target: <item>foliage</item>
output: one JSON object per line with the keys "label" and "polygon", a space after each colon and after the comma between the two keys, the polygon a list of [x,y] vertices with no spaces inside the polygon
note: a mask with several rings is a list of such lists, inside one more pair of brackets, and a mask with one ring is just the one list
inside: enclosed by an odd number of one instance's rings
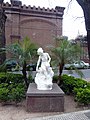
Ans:
{"label": "foliage", "polygon": [[84,88],[85,85],[86,87],[87,83],[86,81],[79,78],[76,78],[72,76],[64,75],[63,74],[62,79],[63,79],[62,88],[66,94],[67,92],[68,94],[73,93],[74,88]]}
{"label": "foliage", "polygon": [[15,83],[13,84],[18,83],[23,83],[24,81],[23,76],[21,74],[17,74],[9,73],[1,72],[0,75],[0,84],[3,83]]}
{"label": "foliage", "polygon": [[0,67],[0,72],[6,72],[6,66],[3,64],[1,64]]}
{"label": "foliage", "polygon": [[8,46],[6,46],[6,51],[12,53],[12,58],[16,59],[17,61],[18,59],[18,63],[22,66],[22,71],[25,82],[26,87],[28,88],[29,83],[27,77],[26,68],[28,61],[30,62],[35,60],[37,55],[36,54],[37,47],[36,44],[32,43],[28,37],[25,38],[25,39],[18,43],[15,43]]}
{"label": "foliage", "polygon": [[5,73],[0,73],[0,100],[5,102],[8,101],[15,101],[15,103],[20,102],[25,96],[25,88],[26,90],[24,83],[23,76],[19,74]]}
{"label": "foliage", "polygon": [[16,87],[11,89],[10,96],[11,94],[11,100],[15,101],[16,103],[21,101],[25,96],[25,89],[23,85],[24,84],[19,83]]}
{"label": "foliage", "polygon": [[65,93],[69,94],[73,92],[72,91],[74,87],[74,77],[73,76],[63,75],[61,78],[63,82],[61,86],[61,87]]}
{"label": "foliage", "polygon": [[4,101],[4,102],[9,100],[9,95],[8,84],[6,83],[2,83],[4,84],[0,84],[0,100]]}
{"label": "foliage", "polygon": [[56,75],[54,75],[53,78],[53,82],[56,83],[57,83],[59,77]]}
{"label": "foliage", "polygon": [[[58,66],[59,66],[59,79],[58,83],[60,83],[61,77],[62,72],[65,64],[69,63],[73,63],[75,60],[79,60],[80,58],[80,54],[81,56],[82,51],[80,46],[76,44],[77,45],[71,45],[73,44],[69,41],[63,38],[56,38],[57,46],[54,46],[56,47],[52,49],[52,56],[51,54],[52,58],[52,64]],[[76,72],[78,72],[77,70]]]}
{"label": "foliage", "polygon": [[89,83],[86,81],[79,78],[74,78],[73,76],[63,75],[62,76],[63,82],[61,86],[61,87],[66,94],[71,94],[71,93],[75,96],[75,100],[80,104],[85,104],[83,105],[90,104],[90,83]]}
{"label": "foliage", "polygon": [[34,81],[34,80],[32,76],[33,75],[29,75],[28,77],[29,83],[35,82]]}
{"label": "foliage", "polygon": [[88,87],[84,88],[74,88],[74,91],[76,95],[75,98],[75,100],[82,104],[86,105],[90,104],[90,88],[86,88]]}
{"label": "foliage", "polygon": [[82,52],[81,47],[78,45],[72,45],[72,43],[68,40],[61,38],[56,38],[56,40],[58,43],[57,47],[56,45],[55,48],[52,49],[52,55],[55,65],[57,64],[58,66],[60,62],[61,64],[63,61],[64,64],[69,63],[71,63],[75,61],[76,60],[80,59],[80,56]]}
{"label": "foliage", "polygon": [[18,43],[18,42],[11,44],[7,46],[6,47],[7,52],[13,53],[12,54],[12,58],[16,58],[14,59],[18,60],[18,61],[22,66],[24,63],[24,61],[28,61],[29,59],[29,61],[33,59],[35,56],[34,56],[36,52],[37,47],[36,44],[32,43],[30,39],[27,37],[26,36],[23,40]]}

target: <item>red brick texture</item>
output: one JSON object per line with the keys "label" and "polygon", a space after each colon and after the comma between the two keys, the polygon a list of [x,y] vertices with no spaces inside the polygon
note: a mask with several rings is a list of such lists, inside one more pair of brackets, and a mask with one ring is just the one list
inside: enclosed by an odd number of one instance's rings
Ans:
{"label": "red brick texture", "polygon": [[13,6],[12,4],[6,3],[7,4],[3,4],[3,9],[4,7],[7,18],[5,27],[6,37],[6,44],[14,43],[16,41],[21,39],[21,40],[27,36],[40,47],[46,48],[49,45],[55,45],[54,37],[62,35],[62,25],[64,9],[63,7],[57,7],[54,9],[48,9],[37,7],[39,8],[28,6]]}

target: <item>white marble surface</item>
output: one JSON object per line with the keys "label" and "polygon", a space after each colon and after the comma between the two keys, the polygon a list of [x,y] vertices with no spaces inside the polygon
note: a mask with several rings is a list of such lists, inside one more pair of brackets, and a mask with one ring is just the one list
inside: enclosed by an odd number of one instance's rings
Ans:
{"label": "white marble surface", "polygon": [[39,56],[37,63],[36,70],[37,74],[36,72],[35,81],[35,82],[37,85],[37,89],[42,90],[51,90],[52,88],[52,84],[53,86],[52,80],[54,73],[51,67],[50,68],[50,63],[51,59],[48,53],[44,53],[42,48],[39,48],[37,52],[37,53]]}

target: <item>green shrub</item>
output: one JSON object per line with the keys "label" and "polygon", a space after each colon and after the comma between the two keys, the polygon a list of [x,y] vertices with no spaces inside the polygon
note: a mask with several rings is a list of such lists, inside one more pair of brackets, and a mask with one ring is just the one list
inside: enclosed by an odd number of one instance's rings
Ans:
{"label": "green shrub", "polygon": [[25,89],[24,84],[20,83],[13,85],[14,84],[9,85],[6,83],[2,83],[4,84],[0,84],[0,100],[5,102],[6,101],[15,101],[15,103],[20,102],[25,96]]}
{"label": "green shrub", "polygon": [[6,73],[2,72],[1,74],[0,72],[0,83],[11,83],[9,82],[18,83],[23,83],[24,79],[23,81],[23,76],[20,74]]}
{"label": "green shrub", "polygon": [[35,82],[34,81],[34,80],[32,76],[33,75],[29,75],[28,77],[29,83]]}
{"label": "green shrub", "polygon": [[24,83],[23,76],[19,74],[7,73],[0,73],[0,100],[3,101],[11,101],[20,102],[25,96],[25,84]]}
{"label": "green shrub", "polygon": [[88,82],[87,86],[84,86],[90,89],[90,82]]}
{"label": "green shrub", "polygon": [[87,87],[87,81],[83,80],[79,78],[74,78],[75,82],[74,83],[74,87],[77,88],[81,88],[79,87],[84,88],[86,85]]}
{"label": "green shrub", "polygon": [[64,75],[63,74],[61,78],[63,82],[61,86],[61,87],[65,93],[69,94],[72,93],[73,89],[75,86],[74,81],[75,83],[75,78],[72,76]]}
{"label": "green shrub", "polygon": [[6,83],[2,83],[4,84],[0,84],[0,100],[4,101],[4,102],[9,100],[9,93],[8,84]]}
{"label": "green shrub", "polygon": [[11,89],[10,96],[11,94],[11,100],[14,101],[16,102],[14,103],[20,102],[25,96],[25,90],[23,85],[19,83],[16,87]]}
{"label": "green shrub", "polygon": [[63,82],[61,86],[61,88],[62,88],[64,92],[68,94],[73,93],[75,97],[75,100],[81,104],[85,104],[83,105],[88,104],[90,104],[90,83],[89,83],[86,81],[79,78],[74,78],[73,76],[63,75],[62,74],[62,78]]}
{"label": "green shrub", "polygon": [[63,82],[61,87],[65,93],[70,93],[68,94],[73,93],[74,88],[84,88],[84,86],[87,86],[87,81],[83,80],[79,78],[74,78],[76,77],[66,75],[62,75],[62,77],[61,77]]}
{"label": "green shrub", "polygon": [[58,75],[54,75],[53,78],[53,83],[57,83],[59,76]]}
{"label": "green shrub", "polygon": [[0,72],[6,72],[6,67],[3,63],[1,66],[0,64]]}
{"label": "green shrub", "polygon": [[16,74],[10,73],[6,73],[7,78],[6,81],[7,82],[19,83],[23,83],[24,82],[23,77],[21,74]]}
{"label": "green shrub", "polygon": [[76,95],[75,98],[75,100],[82,104],[86,105],[90,104],[90,89],[86,88],[75,88],[74,91]]}
{"label": "green shrub", "polygon": [[5,72],[1,72],[3,73],[0,73],[0,84],[5,82],[6,81],[6,77],[7,77]]}

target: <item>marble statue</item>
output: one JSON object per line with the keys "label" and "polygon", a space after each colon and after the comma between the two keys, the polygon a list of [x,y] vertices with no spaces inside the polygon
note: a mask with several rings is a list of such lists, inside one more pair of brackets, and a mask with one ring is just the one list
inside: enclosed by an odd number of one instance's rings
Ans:
{"label": "marble statue", "polygon": [[52,84],[53,86],[52,80],[54,73],[51,67],[50,68],[50,63],[51,59],[48,53],[44,53],[42,48],[40,48],[37,50],[37,55],[38,53],[39,57],[37,62],[36,71],[37,72],[35,78],[35,82],[37,86],[37,89],[42,90],[51,90],[52,88]]}

